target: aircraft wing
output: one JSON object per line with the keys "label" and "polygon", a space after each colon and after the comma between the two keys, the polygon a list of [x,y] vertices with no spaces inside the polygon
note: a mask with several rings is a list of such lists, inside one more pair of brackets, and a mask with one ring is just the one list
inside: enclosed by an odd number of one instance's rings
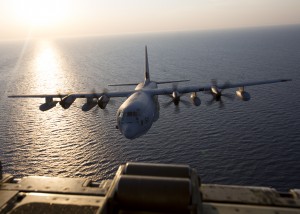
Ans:
{"label": "aircraft wing", "polygon": [[102,96],[103,95],[105,95],[109,97],[127,97],[136,91],[125,91],[123,92],[111,92],[93,93],[80,93],[62,94],[48,94],[30,95],[11,95],[7,97],[12,98],[63,98],[67,96],[71,96],[73,98],[98,98]]}
{"label": "aircraft wing", "polygon": [[111,98],[116,97],[128,97],[135,92],[133,89],[132,91],[128,91],[112,92],[94,93],[85,93],[71,94],[69,95],[75,98],[98,98],[104,95],[106,95],[106,96]]}
{"label": "aircraft wing", "polygon": [[[56,106],[57,103],[59,102],[61,106],[65,109],[69,108],[72,104],[77,98],[86,98],[87,100],[86,104],[83,105],[82,108],[83,111],[88,111],[93,108],[96,104],[98,104],[100,108],[104,109],[111,98],[116,97],[128,97],[133,93],[136,91],[124,91],[122,92],[117,92],[87,93],[83,93],[61,94],[51,94],[29,95],[11,95],[7,97],[12,98],[45,98],[45,103],[41,104],[40,106],[40,110],[42,111],[46,111]],[[95,98],[100,100],[96,103],[93,99]],[[53,100],[53,98],[60,98],[60,100]]]}
{"label": "aircraft wing", "polygon": [[181,94],[193,92],[205,91],[210,89],[211,86],[191,86],[187,87],[183,87],[173,88],[153,89],[145,90],[147,92],[153,95],[166,95],[171,94],[175,91],[181,93]]}
{"label": "aircraft wing", "polygon": [[36,95],[9,95],[8,98],[59,98],[67,96],[67,94],[40,94]]}
{"label": "aircraft wing", "polygon": [[[204,91],[208,91],[211,89],[212,85],[208,85],[204,86],[190,86],[186,87],[170,88],[159,89],[149,90],[149,94],[150,93],[153,95],[162,95],[171,94],[175,91],[182,94],[187,93]],[[273,80],[257,81],[249,82],[245,82],[237,83],[231,84],[233,83],[227,83],[219,85],[217,85],[217,88],[222,89],[236,88],[248,86],[252,86],[266,84],[277,83],[282,82],[291,81],[291,79],[277,79]]]}
{"label": "aircraft wing", "polygon": [[[98,98],[104,95],[111,98],[116,97],[128,97],[132,94],[136,92],[135,90],[130,90],[132,91],[109,92],[95,93],[82,93],[60,94],[51,94],[29,95],[11,95],[7,97],[12,98],[63,98],[67,96],[69,96],[76,99],[79,98]],[[145,89],[145,91],[153,95],[162,95],[171,94],[175,91],[176,91],[183,94],[185,93],[205,91],[211,90],[210,89],[212,85],[207,85],[205,86],[195,86],[179,87],[175,89],[174,88],[152,89]],[[258,85],[276,83],[282,82],[291,81],[291,79],[278,79],[274,80],[256,81],[251,82],[233,83],[226,83],[221,85],[217,85],[218,88],[221,89],[236,88],[241,87]]]}
{"label": "aircraft wing", "polygon": [[239,87],[252,86],[265,84],[269,84],[283,82],[291,81],[291,79],[276,79],[274,80],[257,81],[250,82],[238,83],[234,84],[228,83],[226,83],[217,87],[220,89],[236,88]]}

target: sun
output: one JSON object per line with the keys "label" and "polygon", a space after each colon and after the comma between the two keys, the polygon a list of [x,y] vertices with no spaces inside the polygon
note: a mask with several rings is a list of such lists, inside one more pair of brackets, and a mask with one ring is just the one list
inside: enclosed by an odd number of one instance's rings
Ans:
{"label": "sun", "polygon": [[59,23],[64,22],[67,16],[67,8],[66,1],[60,0],[11,0],[12,11],[16,19],[21,22],[28,25],[36,27],[46,27],[61,24]]}

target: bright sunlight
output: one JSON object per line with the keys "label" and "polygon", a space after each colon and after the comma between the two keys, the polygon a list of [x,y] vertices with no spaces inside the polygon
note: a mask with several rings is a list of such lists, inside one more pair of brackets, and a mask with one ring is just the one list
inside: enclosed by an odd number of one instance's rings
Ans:
{"label": "bright sunlight", "polygon": [[11,9],[14,14],[15,18],[19,21],[25,24],[35,27],[47,27],[59,24],[61,22],[65,21],[67,14],[67,6],[65,1],[55,0],[11,0]]}

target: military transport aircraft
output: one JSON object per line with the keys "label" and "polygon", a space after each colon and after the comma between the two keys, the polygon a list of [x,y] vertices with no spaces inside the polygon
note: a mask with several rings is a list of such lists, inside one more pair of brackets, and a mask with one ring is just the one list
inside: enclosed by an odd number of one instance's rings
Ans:
{"label": "military transport aircraft", "polygon": [[[25,95],[12,95],[7,97],[12,98],[45,98],[45,103],[40,106],[40,111],[45,111],[55,107],[58,102],[64,109],[68,109],[77,98],[86,98],[86,102],[82,107],[82,111],[88,111],[97,105],[102,109],[105,109],[111,98],[118,97],[127,97],[126,101],[120,106],[117,112],[117,124],[116,128],[128,139],[133,139],[145,134],[151,127],[153,123],[159,119],[159,110],[158,95],[167,95],[171,97],[170,103],[174,103],[177,107],[181,101],[181,96],[184,94],[191,93],[190,98],[192,103],[196,106],[200,105],[201,101],[197,95],[197,93],[202,91],[210,94],[214,97],[212,101],[222,102],[221,96],[227,96],[223,91],[224,89],[233,88],[239,88],[236,92],[237,97],[244,101],[250,100],[250,94],[245,91],[245,86],[249,86],[274,83],[292,81],[289,79],[281,79],[262,81],[238,83],[234,84],[228,83],[218,85],[216,81],[212,81],[211,85],[203,86],[178,87],[174,84],[173,87],[160,89],[156,86],[159,84],[185,82],[186,80],[160,82],[150,81],[147,46],[145,48],[145,77],[144,82],[139,83],[119,84],[109,86],[121,86],[134,85],[136,86],[134,90],[115,92],[111,92],[105,91],[101,93],[94,92],[90,93],[55,94]],[[54,100],[55,98],[59,100]]]}

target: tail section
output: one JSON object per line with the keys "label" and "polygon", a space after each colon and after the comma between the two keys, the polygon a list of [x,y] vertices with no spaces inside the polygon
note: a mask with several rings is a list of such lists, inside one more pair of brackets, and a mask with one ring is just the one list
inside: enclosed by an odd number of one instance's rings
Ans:
{"label": "tail section", "polygon": [[150,81],[149,66],[148,59],[147,46],[145,46],[145,84],[149,83]]}
{"label": "tail section", "polygon": [[[147,46],[145,46],[145,76],[144,85],[146,85],[150,83],[149,65],[148,59]],[[156,84],[163,84],[172,83],[185,82],[190,80],[175,80],[173,81],[166,81],[156,82]],[[135,86],[139,84],[140,83],[124,83],[120,84],[110,84],[107,86],[131,86],[135,85]]]}

